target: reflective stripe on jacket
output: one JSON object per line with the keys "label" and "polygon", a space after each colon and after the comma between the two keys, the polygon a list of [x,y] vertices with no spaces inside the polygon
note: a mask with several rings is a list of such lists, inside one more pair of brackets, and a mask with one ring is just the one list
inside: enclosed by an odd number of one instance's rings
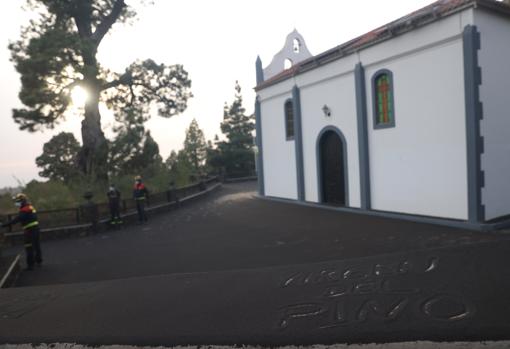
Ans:
{"label": "reflective stripe on jacket", "polygon": [[36,222],[32,222],[24,226],[23,225],[23,229],[28,229],[39,225],[38,221],[34,221]]}

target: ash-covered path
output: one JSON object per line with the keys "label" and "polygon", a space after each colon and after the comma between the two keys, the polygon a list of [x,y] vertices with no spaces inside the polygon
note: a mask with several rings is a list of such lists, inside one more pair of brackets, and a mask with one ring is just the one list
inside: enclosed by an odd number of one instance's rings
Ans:
{"label": "ash-covered path", "polygon": [[21,275],[20,287],[0,291],[0,343],[61,342],[100,344],[171,345],[178,344],[261,344],[265,345],[420,340],[477,340],[510,338],[510,268],[510,241],[506,235],[469,232],[456,229],[338,212],[254,199],[255,188],[253,184],[227,185],[206,199],[165,215],[150,217],[149,224],[84,238],[48,242],[44,243],[45,263],[42,269]]}
{"label": "ash-covered path", "polygon": [[[317,262],[416,250],[500,239],[502,234],[475,233],[452,228],[344,213],[267,201],[255,198],[256,182],[225,185],[204,200],[193,203],[179,210],[151,217],[148,225],[137,225],[83,238],[44,242],[43,249],[45,261],[43,269],[23,273],[17,286],[27,286],[95,281],[154,275],[221,270],[232,270]],[[20,246],[7,252],[22,251]]]}

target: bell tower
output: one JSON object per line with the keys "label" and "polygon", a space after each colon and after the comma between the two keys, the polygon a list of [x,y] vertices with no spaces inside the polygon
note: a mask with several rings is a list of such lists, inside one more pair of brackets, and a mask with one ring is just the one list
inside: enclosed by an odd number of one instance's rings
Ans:
{"label": "bell tower", "polygon": [[288,34],[283,47],[273,58],[271,62],[267,67],[263,69],[260,57],[257,57],[256,65],[257,79],[257,85],[277,75],[283,71],[290,68],[296,64],[313,56],[308,49],[302,35],[295,29],[289,34]]}

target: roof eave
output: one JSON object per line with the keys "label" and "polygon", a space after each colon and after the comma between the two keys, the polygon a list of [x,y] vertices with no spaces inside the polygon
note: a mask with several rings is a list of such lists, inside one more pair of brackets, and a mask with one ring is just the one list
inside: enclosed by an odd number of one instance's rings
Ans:
{"label": "roof eave", "polygon": [[505,5],[491,0],[475,0],[445,12],[438,15],[434,14],[429,18],[412,21],[403,27],[399,28],[391,28],[393,23],[397,22],[398,20],[392,22],[380,28],[388,27],[385,35],[381,37],[351,49],[348,46],[366,34],[324,52],[299,63],[294,69],[290,68],[287,74],[280,73],[280,77],[277,76],[261,83],[255,87],[255,91],[257,92],[269,87],[326,64],[340,59],[352,54],[376,45],[400,35],[402,35],[411,31],[470,8],[479,5],[487,9],[510,15],[510,6]]}

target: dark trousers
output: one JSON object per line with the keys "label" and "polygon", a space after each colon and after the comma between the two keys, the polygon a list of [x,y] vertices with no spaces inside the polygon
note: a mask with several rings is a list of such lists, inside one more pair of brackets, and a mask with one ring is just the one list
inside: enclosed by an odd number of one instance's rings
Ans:
{"label": "dark trousers", "polygon": [[136,206],[138,214],[138,218],[139,222],[143,222],[148,220],[147,217],[145,210],[145,200],[136,200]]}
{"label": "dark trousers", "polygon": [[109,203],[110,212],[111,216],[111,222],[113,223],[119,221],[120,221],[120,207],[119,202],[116,202],[114,201]]}
{"label": "dark trousers", "polygon": [[34,253],[35,255],[35,260],[38,264],[42,263],[42,256],[40,244],[40,231],[38,227],[34,227],[25,230],[24,235],[24,243],[26,254],[27,267],[32,267],[34,264]]}

